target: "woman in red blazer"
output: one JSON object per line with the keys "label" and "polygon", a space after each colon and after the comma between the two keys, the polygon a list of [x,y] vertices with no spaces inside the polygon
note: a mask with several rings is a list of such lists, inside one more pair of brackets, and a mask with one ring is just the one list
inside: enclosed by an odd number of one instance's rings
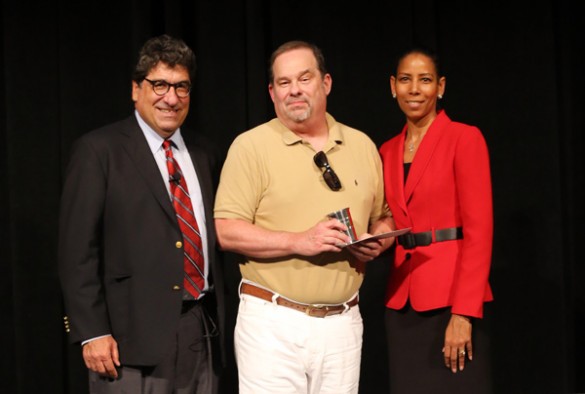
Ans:
{"label": "woman in red blazer", "polygon": [[436,58],[428,51],[417,49],[408,52],[400,58],[396,72],[390,79],[392,93],[406,117],[406,124],[400,134],[383,144],[380,150],[384,164],[386,197],[398,228],[412,227],[412,233],[398,237],[387,289],[385,318],[389,352],[391,393],[422,393],[491,392],[487,340],[480,323],[483,313],[484,303],[493,299],[488,279],[491,261],[493,229],[491,182],[488,149],[479,128],[451,121],[443,110],[437,110],[437,102],[445,92],[446,80],[439,72]]}

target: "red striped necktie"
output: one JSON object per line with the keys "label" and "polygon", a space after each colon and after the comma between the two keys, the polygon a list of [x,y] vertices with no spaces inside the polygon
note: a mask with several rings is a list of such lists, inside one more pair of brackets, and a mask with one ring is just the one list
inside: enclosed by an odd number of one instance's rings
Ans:
{"label": "red striped necktie", "polygon": [[186,182],[179,165],[175,160],[171,148],[172,142],[166,139],[163,143],[169,175],[170,187],[173,205],[177,216],[178,221],[183,237],[184,265],[184,287],[196,300],[204,287],[204,261],[201,237],[190,198]]}

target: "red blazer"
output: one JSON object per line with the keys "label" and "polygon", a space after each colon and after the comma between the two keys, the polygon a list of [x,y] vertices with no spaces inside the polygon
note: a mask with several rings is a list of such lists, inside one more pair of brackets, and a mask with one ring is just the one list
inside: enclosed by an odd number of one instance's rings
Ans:
{"label": "red blazer", "polygon": [[394,261],[390,272],[386,298],[386,307],[400,310],[409,299],[412,307],[419,312],[450,306],[453,313],[476,317],[483,317],[483,303],[493,299],[488,279],[491,261],[493,230],[493,216],[491,182],[489,159],[486,143],[478,128],[451,121],[444,111],[440,111],[428,130],[419,147],[411,166],[406,184],[404,178],[403,150],[407,127],[398,135],[383,144],[380,150],[384,166],[384,176],[386,197],[398,228],[412,227],[412,232],[417,232],[456,227],[463,227],[463,239],[439,242],[406,250],[401,245],[396,244]]}

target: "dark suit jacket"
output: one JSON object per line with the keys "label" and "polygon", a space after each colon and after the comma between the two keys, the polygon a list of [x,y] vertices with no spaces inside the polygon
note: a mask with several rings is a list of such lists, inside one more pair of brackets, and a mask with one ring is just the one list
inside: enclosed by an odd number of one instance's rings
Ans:
{"label": "dark suit jacket", "polygon": [[[121,362],[130,365],[156,365],[161,359],[177,329],[182,304],[183,274],[183,250],[175,245],[181,238],[181,232],[163,179],[145,138],[134,116],[86,134],[76,142],[66,174],[61,204],[59,248],[59,270],[68,322],[69,339],[72,343],[111,333],[119,344]],[[202,189],[209,246],[210,279],[215,288],[214,295],[208,294],[204,297],[217,298],[212,313],[218,320],[221,332],[224,333],[224,284],[217,252],[213,213],[214,196],[217,170],[208,149],[187,144]]]}
{"label": "dark suit jacket", "polygon": [[408,298],[414,310],[421,311],[450,306],[453,313],[482,318],[484,301],[492,300],[492,292],[488,280],[491,262],[493,230],[492,196],[489,159],[486,143],[478,128],[451,121],[442,110],[430,126],[417,151],[405,184],[403,157],[406,126],[399,135],[382,145],[380,150],[384,166],[384,177],[386,197],[398,228],[412,227],[412,232],[419,232],[456,227],[463,227],[463,239],[435,243],[406,251],[401,245],[396,245],[394,262],[390,272],[386,302],[387,308],[402,309]]}

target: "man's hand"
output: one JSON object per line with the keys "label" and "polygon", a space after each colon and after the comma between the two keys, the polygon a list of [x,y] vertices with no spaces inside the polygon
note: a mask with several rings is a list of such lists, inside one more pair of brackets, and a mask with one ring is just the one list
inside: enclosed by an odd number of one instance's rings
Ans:
{"label": "man's hand", "polygon": [[342,250],[343,246],[351,241],[350,237],[345,234],[347,227],[336,219],[330,219],[318,223],[313,227],[304,232],[296,234],[297,240],[294,246],[295,252],[300,255],[313,256],[325,252],[338,252]]}
{"label": "man's hand", "polygon": [[[363,262],[367,262],[374,259],[391,246],[395,239],[394,236],[390,238],[380,239],[374,239],[362,242],[358,244],[349,246],[348,249],[357,259]],[[394,230],[395,226],[394,222],[391,216],[386,216],[371,224],[369,229],[369,233],[362,234],[359,239],[363,239],[369,237],[373,234],[379,234]]]}
{"label": "man's hand", "polygon": [[84,345],[83,344],[82,353],[85,364],[87,368],[102,375],[117,378],[118,374],[116,367],[120,367],[118,348],[117,343],[111,335],[92,340]]}
{"label": "man's hand", "polygon": [[[348,250],[360,261],[365,262],[371,261],[377,257],[386,249],[382,241],[374,239],[372,240],[365,241],[358,244],[348,246]],[[361,238],[367,238],[370,234],[366,234]]]}

